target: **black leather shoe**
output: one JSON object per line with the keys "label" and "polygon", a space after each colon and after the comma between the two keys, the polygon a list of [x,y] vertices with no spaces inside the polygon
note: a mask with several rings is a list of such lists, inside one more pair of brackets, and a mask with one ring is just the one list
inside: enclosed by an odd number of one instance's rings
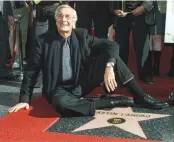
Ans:
{"label": "black leather shoe", "polygon": [[140,78],[144,83],[149,84],[154,84],[153,78],[149,76],[145,77],[142,77]]}
{"label": "black leather shoe", "polygon": [[149,108],[160,109],[167,107],[169,107],[169,104],[168,103],[163,101],[159,101],[155,99],[151,96],[149,94],[145,94],[144,97],[140,98],[134,97],[134,101],[136,106],[141,107]]}
{"label": "black leather shoe", "polygon": [[164,76],[164,77],[169,78],[169,77],[173,78],[174,77],[174,73],[170,71],[165,75]]}
{"label": "black leather shoe", "polygon": [[110,106],[108,106],[112,108],[121,106],[124,107],[122,106],[127,107],[134,106],[134,101],[131,99],[127,97],[123,96],[109,96],[111,97],[106,97],[102,99],[106,99],[110,101]]}
{"label": "black leather shoe", "polygon": [[172,91],[169,96],[169,100],[173,102],[174,102],[174,91]]}

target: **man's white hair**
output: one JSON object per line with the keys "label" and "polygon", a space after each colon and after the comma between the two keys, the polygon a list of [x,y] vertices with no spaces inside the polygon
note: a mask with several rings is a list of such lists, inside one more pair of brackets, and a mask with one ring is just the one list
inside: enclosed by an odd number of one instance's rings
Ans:
{"label": "man's white hair", "polygon": [[66,8],[70,8],[72,11],[72,13],[74,24],[73,28],[77,27],[76,26],[77,18],[77,14],[75,10],[73,8],[66,4],[62,5],[58,6],[58,7],[55,12],[55,19],[57,16],[58,14],[59,16],[61,9]]}

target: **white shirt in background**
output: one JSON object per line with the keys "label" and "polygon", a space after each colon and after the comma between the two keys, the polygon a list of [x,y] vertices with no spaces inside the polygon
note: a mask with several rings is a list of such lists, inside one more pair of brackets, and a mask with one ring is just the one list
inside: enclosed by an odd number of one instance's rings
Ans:
{"label": "white shirt in background", "polygon": [[0,11],[3,12],[3,0],[0,0]]}

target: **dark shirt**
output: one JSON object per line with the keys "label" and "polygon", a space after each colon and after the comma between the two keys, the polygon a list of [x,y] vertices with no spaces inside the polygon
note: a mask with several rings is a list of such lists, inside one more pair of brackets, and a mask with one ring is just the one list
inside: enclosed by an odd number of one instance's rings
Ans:
{"label": "dark shirt", "polygon": [[[58,34],[58,39],[61,46],[63,49],[64,41],[65,43],[65,38]],[[70,35],[67,39],[68,41],[69,46],[70,45],[70,41],[71,37]]]}

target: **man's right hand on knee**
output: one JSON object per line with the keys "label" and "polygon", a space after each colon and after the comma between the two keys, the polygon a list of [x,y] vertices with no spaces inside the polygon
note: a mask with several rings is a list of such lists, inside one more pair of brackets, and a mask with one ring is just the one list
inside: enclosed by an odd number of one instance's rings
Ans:
{"label": "man's right hand on knee", "polygon": [[21,109],[27,109],[28,111],[29,108],[29,104],[27,103],[19,103],[9,109],[8,111],[9,113],[16,112]]}

